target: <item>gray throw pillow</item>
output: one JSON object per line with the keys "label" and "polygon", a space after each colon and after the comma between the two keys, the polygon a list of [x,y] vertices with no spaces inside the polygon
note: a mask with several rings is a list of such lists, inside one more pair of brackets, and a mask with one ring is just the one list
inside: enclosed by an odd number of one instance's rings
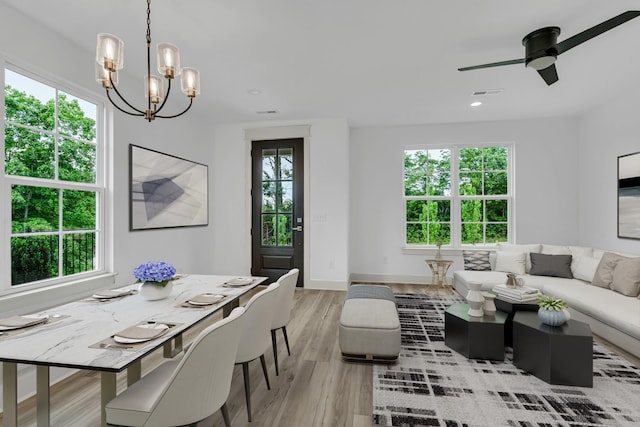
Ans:
{"label": "gray throw pillow", "polygon": [[571,271],[571,267],[572,255],[553,255],[537,253],[530,253],[532,267],[529,274],[534,275],[559,277],[572,279],[573,275]]}
{"label": "gray throw pillow", "polygon": [[491,266],[489,258],[490,251],[482,250],[462,250],[463,257],[465,270],[484,271],[491,271]]}

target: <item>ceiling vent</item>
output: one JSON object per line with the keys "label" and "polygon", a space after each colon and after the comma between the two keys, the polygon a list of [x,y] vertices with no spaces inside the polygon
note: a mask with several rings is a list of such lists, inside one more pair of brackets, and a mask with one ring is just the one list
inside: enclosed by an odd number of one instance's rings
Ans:
{"label": "ceiling vent", "polygon": [[501,94],[504,90],[505,89],[489,89],[485,90],[474,91],[471,96],[476,96],[493,95],[497,95]]}

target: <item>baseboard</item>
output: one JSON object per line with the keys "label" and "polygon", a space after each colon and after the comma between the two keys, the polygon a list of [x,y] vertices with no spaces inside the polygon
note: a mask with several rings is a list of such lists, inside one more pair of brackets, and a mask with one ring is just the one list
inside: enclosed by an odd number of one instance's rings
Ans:
{"label": "baseboard", "polygon": [[[375,274],[353,273],[349,277],[349,283],[356,282],[362,282],[383,283],[388,284],[392,283],[413,284],[431,284],[431,276],[413,275],[395,275]],[[451,277],[447,277],[448,283],[451,283]]]}
{"label": "baseboard", "polygon": [[348,283],[344,281],[328,281],[314,280],[310,280],[304,284],[304,289],[328,290],[336,290],[347,291]]}

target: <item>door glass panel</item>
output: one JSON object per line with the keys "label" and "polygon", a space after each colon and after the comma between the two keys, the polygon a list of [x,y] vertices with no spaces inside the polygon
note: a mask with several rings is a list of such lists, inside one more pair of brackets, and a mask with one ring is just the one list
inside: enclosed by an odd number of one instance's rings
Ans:
{"label": "door glass panel", "polygon": [[277,160],[277,149],[263,149],[262,152],[262,181],[272,180],[276,180]]}
{"label": "door glass panel", "polygon": [[292,215],[278,214],[278,246],[292,246],[292,231],[291,227],[292,221]]}
{"label": "door glass panel", "polygon": [[293,177],[293,150],[290,148],[286,148],[284,149],[279,149],[278,152],[279,153],[280,173],[279,178],[283,180],[292,179]]}
{"label": "door glass panel", "polygon": [[276,183],[272,181],[263,181],[262,186],[262,212],[275,212],[276,206]]}
{"label": "door glass panel", "polygon": [[276,237],[275,233],[276,227],[276,214],[263,214],[262,216],[261,237],[262,235],[261,242],[263,246],[276,246]]}
{"label": "door glass panel", "polygon": [[285,181],[280,183],[279,188],[280,192],[279,196],[280,196],[280,206],[279,212],[286,213],[291,213],[293,206],[293,183],[290,181]]}

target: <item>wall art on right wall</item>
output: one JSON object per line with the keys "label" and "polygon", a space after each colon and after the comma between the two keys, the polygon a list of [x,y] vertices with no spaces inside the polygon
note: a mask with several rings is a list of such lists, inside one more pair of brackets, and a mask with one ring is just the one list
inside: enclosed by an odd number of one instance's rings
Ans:
{"label": "wall art on right wall", "polygon": [[640,152],[618,157],[618,238],[640,239]]}

